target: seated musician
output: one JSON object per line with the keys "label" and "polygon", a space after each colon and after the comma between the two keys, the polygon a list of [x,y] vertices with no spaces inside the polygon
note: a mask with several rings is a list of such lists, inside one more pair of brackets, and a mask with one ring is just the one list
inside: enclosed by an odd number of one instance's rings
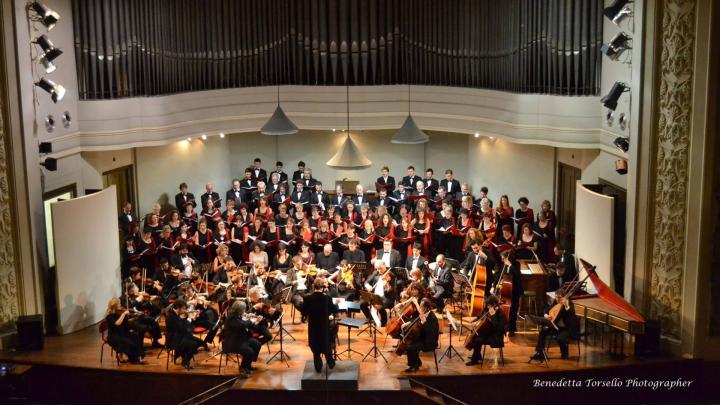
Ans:
{"label": "seated musician", "polygon": [[270,305],[268,300],[262,298],[262,294],[261,287],[256,286],[250,289],[248,296],[247,304],[248,312],[263,318],[260,321],[254,325],[251,331],[259,333],[258,341],[262,344],[269,342],[272,338],[272,334],[269,329],[269,322],[274,322],[282,313],[281,306],[274,307]]}
{"label": "seated musician", "polygon": [[161,309],[158,297],[139,291],[137,285],[129,284],[125,295],[120,298],[121,302],[126,303],[127,310],[134,310],[137,314],[129,320],[128,324],[130,328],[139,333],[141,344],[146,332],[152,339],[152,348],[158,348],[163,346],[158,341],[161,336],[160,328],[156,318],[160,313]]}
{"label": "seated musician", "polygon": [[[259,287],[259,289],[263,298],[270,296],[270,295],[276,293],[275,289],[276,289],[275,283],[278,281],[278,278],[270,279],[266,273],[265,266],[259,265],[253,268],[250,273],[247,282],[247,288]],[[285,286],[281,285],[277,287],[277,293]]]}
{"label": "seated musician", "polygon": [[487,308],[487,322],[489,322],[489,327],[477,332],[473,338],[473,351],[470,359],[466,364],[467,366],[478,365],[482,359],[482,351],[481,349],[483,345],[488,345],[492,347],[503,347],[503,342],[507,320],[503,311],[499,307],[499,301],[496,295],[492,295],[487,298],[486,304]]}
{"label": "seated musician", "polygon": [[203,283],[198,272],[193,272],[190,278],[190,285],[185,285],[181,287],[177,298],[184,300],[190,308],[194,310],[197,315],[194,318],[192,325],[209,329],[214,325],[218,318],[218,313],[209,303],[207,297],[207,293],[201,293]]}
{"label": "seated musician", "polygon": [[142,335],[136,331],[131,330],[128,320],[130,313],[128,309],[122,307],[120,299],[112,297],[108,303],[105,319],[108,327],[108,342],[113,349],[118,353],[125,354],[128,358],[129,362],[135,364],[144,364],[142,357],[144,355],[143,346],[143,339]]}
{"label": "seated musician", "polygon": [[[565,291],[561,289],[557,289],[554,302],[546,307],[544,313],[544,318],[548,320],[547,324],[543,324],[539,334],[535,354],[529,359],[532,360],[544,361],[546,340],[548,336],[556,335],[556,339],[560,348],[562,359],[568,359],[568,342],[573,339],[579,339],[579,326],[575,312],[574,305],[565,295]],[[550,315],[552,308],[559,303],[559,313],[554,322],[549,322],[552,320]]]}
{"label": "seated musician", "polygon": [[340,271],[334,271],[332,275],[328,277],[328,281],[335,286],[334,291],[332,295],[344,298],[347,300],[353,300],[357,298],[357,282],[355,274],[351,265],[346,260],[342,260],[339,265]]}
{"label": "seated musician", "polygon": [[453,280],[451,272],[451,264],[446,259],[444,255],[440,254],[436,259],[433,281],[434,281],[433,291],[433,295],[432,299],[439,312],[443,312],[444,308],[444,298],[451,297],[453,290]]}
{"label": "seated musician", "polygon": [[[438,344],[439,336],[439,322],[432,310],[433,304],[429,298],[423,298],[418,309],[418,320],[421,324],[421,328],[419,337],[410,343],[406,349],[408,359],[407,361],[408,367],[404,372],[416,372],[422,365],[419,355],[419,351],[430,352],[435,350]],[[414,321],[409,321],[405,323],[407,325]]]}
{"label": "seated musician", "polygon": [[[392,308],[395,300],[395,293],[393,284],[393,275],[386,266],[383,261],[377,261],[375,265],[376,270],[367,277],[364,286],[365,290],[378,296],[383,300],[381,305],[375,305],[379,313],[381,321],[381,326],[385,326],[387,322],[387,314],[386,309]],[[363,300],[360,306],[361,310],[368,320],[372,319],[370,311],[370,304]]]}
{"label": "seated musician", "polygon": [[170,262],[171,267],[175,268],[181,271],[185,277],[189,277],[195,267],[199,265],[199,261],[195,258],[193,254],[189,252],[188,244],[180,244],[178,247],[178,254],[171,257]]}
{"label": "seated musician", "polygon": [[256,360],[260,351],[262,344],[251,336],[251,331],[256,325],[253,321],[245,319],[245,315],[247,306],[245,302],[241,301],[236,301],[229,308],[224,326],[222,339],[223,351],[227,353],[235,354],[236,353],[242,355],[240,378],[247,378],[251,372],[255,370],[251,363]]}
{"label": "seated musician", "polygon": [[220,244],[217,249],[217,255],[213,261],[212,269],[213,275],[212,282],[217,285],[219,283],[228,283],[229,281],[228,273],[232,271],[236,268],[236,265],[229,253],[229,247],[225,244]]}
{"label": "seated musician", "polygon": [[422,273],[417,267],[410,272],[410,279],[406,282],[406,286],[400,294],[400,300],[404,301],[412,297],[423,298],[425,294],[426,290],[426,285]]}
{"label": "seated musician", "polygon": [[323,246],[323,250],[315,257],[317,268],[325,270],[329,272],[329,273],[333,273],[337,271],[337,267],[339,264],[340,259],[337,253],[333,251],[332,246],[329,242]]}
{"label": "seated musician", "polygon": [[224,299],[218,302],[219,308],[225,308],[224,303],[228,301],[234,301],[247,295],[242,275],[237,275],[232,277],[231,281],[231,285],[225,290]]}
{"label": "seated musician", "polygon": [[176,284],[177,279],[172,276],[172,269],[168,260],[163,258],[159,260],[159,267],[155,269],[152,279],[156,284],[156,289],[164,296],[167,294],[166,291],[173,288]]}
{"label": "seated musician", "polygon": [[179,299],[172,304],[172,307],[166,311],[166,346],[171,349],[174,349],[174,353],[175,359],[182,358],[182,366],[189,370],[194,367],[189,363],[193,357],[197,352],[199,347],[204,347],[207,351],[207,344],[193,335],[193,327],[191,323],[191,318],[187,310],[187,304],[183,299]]}
{"label": "seated musician", "polygon": [[[353,238],[348,240],[348,250],[344,251],[342,259],[351,264],[360,263],[365,263],[365,255],[363,251],[358,248],[358,243],[357,239]],[[350,238],[351,233],[350,228],[348,228],[348,233],[345,237]]]}

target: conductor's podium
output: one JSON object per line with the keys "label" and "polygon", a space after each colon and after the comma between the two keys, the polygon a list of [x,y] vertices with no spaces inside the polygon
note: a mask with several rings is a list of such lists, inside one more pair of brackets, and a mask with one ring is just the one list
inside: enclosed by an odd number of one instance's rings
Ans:
{"label": "conductor's podium", "polygon": [[320,390],[341,391],[358,390],[359,372],[360,364],[356,361],[336,361],[335,367],[331,370],[325,366],[320,374],[316,372],[314,366],[313,361],[309,359],[306,363],[301,384],[302,390]]}

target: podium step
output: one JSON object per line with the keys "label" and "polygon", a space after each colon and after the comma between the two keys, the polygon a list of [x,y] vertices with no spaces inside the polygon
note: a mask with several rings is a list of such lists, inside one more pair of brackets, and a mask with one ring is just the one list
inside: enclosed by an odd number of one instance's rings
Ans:
{"label": "podium step", "polygon": [[331,370],[327,368],[327,377],[325,367],[320,374],[315,371],[313,361],[306,361],[301,384],[302,390],[324,390],[341,391],[358,390],[359,373],[360,363],[356,361],[337,361],[335,367]]}

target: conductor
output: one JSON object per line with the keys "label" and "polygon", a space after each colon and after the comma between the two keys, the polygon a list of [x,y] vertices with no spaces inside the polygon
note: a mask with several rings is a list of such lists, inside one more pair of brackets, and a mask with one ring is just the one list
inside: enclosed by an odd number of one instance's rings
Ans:
{"label": "conductor", "polygon": [[331,349],[331,339],[335,339],[330,333],[330,316],[335,315],[338,311],[338,307],[333,303],[331,298],[323,292],[325,285],[325,281],[322,277],[318,277],[314,281],[312,286],[313,290],[312,294],[305,296],[302,306],[301,312],[308,320],[308,343],[313,354],[314,367],[319,374],[322,370],[323,366],[321,355],[324,355],[328,366],[331,370],[335,365],[335,361]]}

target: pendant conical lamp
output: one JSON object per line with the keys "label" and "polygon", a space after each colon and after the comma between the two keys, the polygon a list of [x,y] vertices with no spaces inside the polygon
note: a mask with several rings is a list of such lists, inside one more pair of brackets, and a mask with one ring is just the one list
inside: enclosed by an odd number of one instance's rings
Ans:
{"label": "pendant conical lamp", "polygon": [[419,144],[429,142],[429,137],[418,127],[410,113],[410,87],[408,84],[408,115],[402,127],[395,133],[391,139],[391,143],[400,144]]}
{"label": "pendant conical lamp", "polygon": [[372,163],[360,150],[351,138],[350,133],[349,95],[349,86],[346,86],[347,120],[347,133],[345,140],[336,153],[326,164],[331,167],[346,169],[351,169],[364,168],[370,166]]}
{"label": "pendant conical lamp", "polygon": [[273,114],[264,126],[262,127],[260,132],[264,135],[277,136],[292,135],[298,133],[298,128],[287,116],[280,105],[280,91],[278,86],[278,103],[276,109]]}

